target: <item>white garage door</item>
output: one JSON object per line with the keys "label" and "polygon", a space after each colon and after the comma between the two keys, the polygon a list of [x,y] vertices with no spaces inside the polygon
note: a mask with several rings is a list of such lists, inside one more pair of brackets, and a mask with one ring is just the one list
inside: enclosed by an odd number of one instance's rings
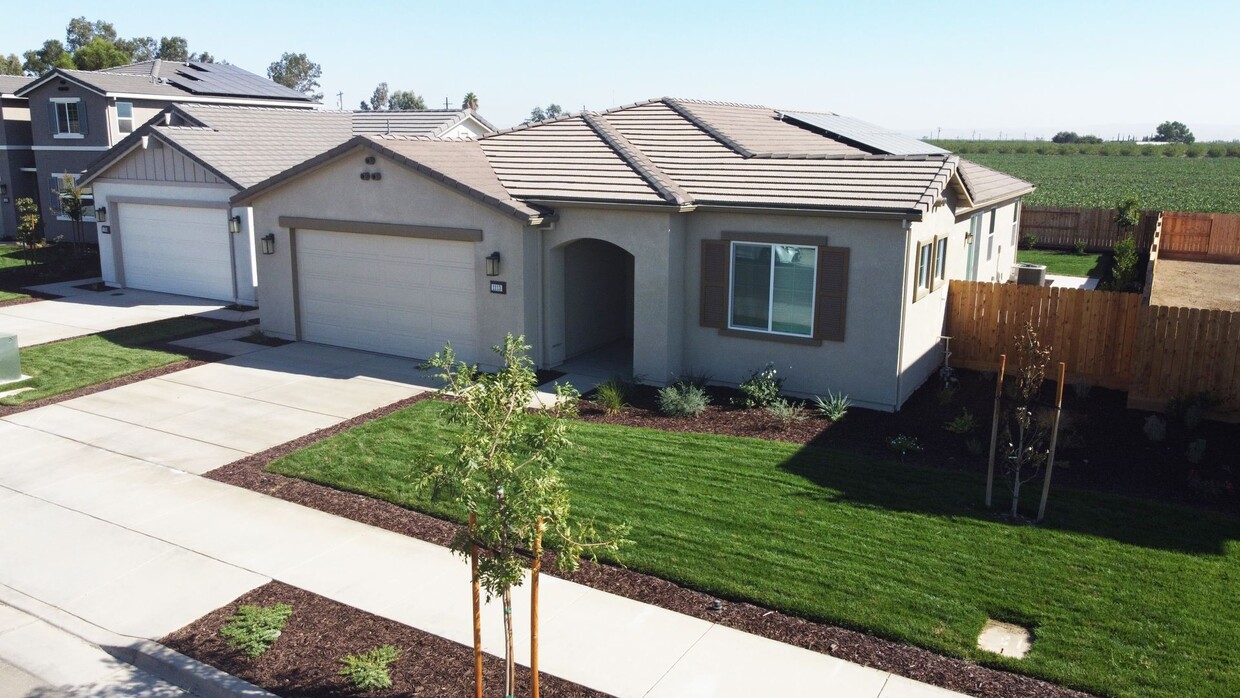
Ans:
{"label": "white garage door", "polygon": [[124,282],[127,287],[222,300],[234,299],[232,259],[226,209],[136,204],[119,204],[119,223],[124,274]]}
{"label": "white garage door", "polygon": [[300,321],[303,340],[425,359],[450,342],[461,360],[476,361],[476,278],[473,243],[306,230],[296,231]]}

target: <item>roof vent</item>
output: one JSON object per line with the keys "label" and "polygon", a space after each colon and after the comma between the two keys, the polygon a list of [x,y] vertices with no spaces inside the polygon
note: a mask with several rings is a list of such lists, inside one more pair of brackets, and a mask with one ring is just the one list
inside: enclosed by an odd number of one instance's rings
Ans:
{"label": "roof vent", "polygon": [[153,82],[157,82],[160,77],[160,72],[162,65],[162,60],[157,58],[152,61],[150,76]]}
{"label": "roof vent", "polygon": [[172,123],[172,113],[169,111],[164,113],[164,125],[169,127]]}

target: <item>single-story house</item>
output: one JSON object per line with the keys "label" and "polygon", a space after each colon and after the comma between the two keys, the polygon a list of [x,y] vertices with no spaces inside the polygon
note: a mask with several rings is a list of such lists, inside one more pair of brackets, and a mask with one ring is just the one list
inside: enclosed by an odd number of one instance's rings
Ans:
{"label": "single-story house", "polygon": [[180,104],[171,106],[116,145],[87,169],[78,182],[94,189],[102,277],[108,284],[252,304],[259,300],[250,210],[230,207],[229,200],[235,193],[362,133],[397,133],[471,139],[495,130],[471,110],[397,111],[363,112],[301,110],[203,104]]}
{"label": "single-story house", "polygon": [[525,334],[538,367],[565,367],[601,356],[620,357],[633,374],[658,385],[690,373],[733,385],[772,362],[794,396],[846,392],[861,406],[895,411],[940,366],[947,279],[1007,279],[1017,248],[1019,201],[1033,186],[917,140],[834,114],[665,98],[600,112],[570,115],[463,142],[393,136],[359,136],[234,195],[232,205],[253,207],[253,234],[266,242],[257,264],[262,282],[261,325],[275,336],[426,359],[449,342],[463,359],[493,365],[492,347],[507,333]]}

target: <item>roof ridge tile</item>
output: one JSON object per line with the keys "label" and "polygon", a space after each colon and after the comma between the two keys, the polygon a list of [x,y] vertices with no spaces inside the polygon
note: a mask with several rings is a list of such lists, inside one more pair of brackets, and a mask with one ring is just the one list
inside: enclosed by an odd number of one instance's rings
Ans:
{"label": "roof ridge tile", "polygon": [[600,115],[592,113],[583,113],[583,119],[602,139],[668,202],[683,206],[693,204],[693,197],[662,171],[659,167]]}

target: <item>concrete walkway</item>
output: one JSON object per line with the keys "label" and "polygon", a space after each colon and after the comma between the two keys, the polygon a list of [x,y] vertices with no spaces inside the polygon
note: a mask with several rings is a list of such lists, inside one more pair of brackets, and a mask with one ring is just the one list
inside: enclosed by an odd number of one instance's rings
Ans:
{"label": "concrete walkway", "polygon": [[225,302],[131,289],[122,289],[97,292],[76,287],[100,280],[97,278],[30,287],[35,291],[63,297],[36,302],[0,307],[0,333],[15,333],[21,348],[169,318],[191,315],[236,321],[246,320],[256,316],[256,311],[243,312],[225,309]]}
{"label": "concrete walkway", "polygon": [[[0,586],[0,592],[23,594],[109,631],[140,640],[157,639],[273,578],[467,645],[471,636],[467,564],[444,548],[194,475],[433,386],[411,361],[313,345],[293,343],[0,419]],[[542,588],[542,668],[549,673],[619,696],[677,696],[830,695],[845,698],[939,698],[956,694],[562,580],[545,577]],[[485,646],[494,655],[502,652],[501,611],[494,603],[484,610]],[[525,593],[518,593],[518,660],[527,658]]]}

